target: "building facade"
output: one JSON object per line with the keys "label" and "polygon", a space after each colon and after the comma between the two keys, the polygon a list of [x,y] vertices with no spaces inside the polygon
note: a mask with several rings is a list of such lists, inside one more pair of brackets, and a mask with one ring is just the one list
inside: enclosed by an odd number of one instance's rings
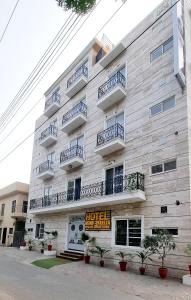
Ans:
{"label": "building facade", "polygon": [[91,236],[95,236],[98,244],[112,249],[110,256],[114,255],[116,249],[135,251],[140,248],[145,235],[155,234],[156,228],[164,228],[174,235],[177,247],[173,255],[168,255],[167,264],[173,277],[187,269],[188,258],[184,254],[185,245],[191,240],[190,164],[191,154],[190,134],[191,72],[190,68],[191,58],[191,4],[188,0],[175,2],[176,1],[164,1],[117,45],[112,48],[94,38],[76,59],[53,84],[45,94],[46,99],[44,113],[37,121],[34,142],[29,197],[30,201],[27,222],[27,230],[37,238],[43,237],[44,230],[57,230],[56,248],[58,252],[65,250],[83,251],[83,245],[80,238],[82,231],[88,231]]}
{"label": "building facade", "polygon": [[29,185],[24,183],[19,182],[15,182],[1,189],[0,190],[0,245],[9,246],[14,246],[19,247],[22,240],[23,240],[25,231],[25,221],[27,216],[28,194]]}

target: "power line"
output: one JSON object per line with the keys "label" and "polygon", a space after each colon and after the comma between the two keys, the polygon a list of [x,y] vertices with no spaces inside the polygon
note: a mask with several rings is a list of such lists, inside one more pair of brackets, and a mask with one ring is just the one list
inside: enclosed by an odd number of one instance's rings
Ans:
{"label": "power line", "polygon": [[[154,24],[158,22],[158,20],[159,20],[177,4],[180,0],[178,0],[172,5],[152,23],[142,32],[127,46],[125,48],[122,52],[122,53],[125,51],[134,43],[148,30],[153,27]],[[1,163],[15,151],[28,139],[37,131],[45,124],[47,120],[46,119],[43,123],[30,134],[12,150],[1,159],[0,162]],[[88,84],[96,78],[103,70],[100,70],[97,74],[88,81]],[[63,108],[73,97],[72,97],[60,107],[59,110]],[[124,3],[119,7],[121,8],[124,4]],[[53,115],[57,113],[56,111]],[[119,9],[118,10],[119,12]],[[120,54],[121,56],[121,53]]]}
{"label": "power line", "polygon": [[0,43],[1,43],[7,31],[9,25],[11,21],[16,9],[18,5],[20,0],[17,0],[17,1],[12,11],[7,23],[3,32],[0,39]]}
{"label": "power line", "polygon": [[[30,80],[35,73],[36,70],[38,73],[38,68],[40,67],[44,60],[50,52],[51,50],[52,50],[52,55],[53,54],[56,48],[54,49],[51,48],[55,47],[55,43],[59,40],[60,37],[63,33],[72,20],[74,16],[75,15],[71,13],[70,15],[65,22],[45,52],[36,65],[27,79],[22,86],[17,94],[11,102],[6,110],[0,118],[0,126],[2,126],[3,122],[3,121],[7,120],[7,117],[11,112],[14,108],[16,104],[20,101],[21,101],[21,99],[17,97],[21,97],[22,98],[27,88],[26,89],[27,83],[30,87]],[[57,46],[56,47],[58,46],[60,42],[59,42]],[[23,91],[24,89],[24,93]]]}

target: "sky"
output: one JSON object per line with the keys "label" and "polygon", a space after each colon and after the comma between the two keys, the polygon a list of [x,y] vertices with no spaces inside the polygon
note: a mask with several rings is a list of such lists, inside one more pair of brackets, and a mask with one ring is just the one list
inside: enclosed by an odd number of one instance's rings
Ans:
{"label": "sky", "polygon": [[[33,140],[33,135],[28,139],[11,154],[6,159],[5,157],[30,134],[34,131],[35,125],[35,120],[43,113],[44,103],[43,94],[48,88],[72,62],[84,48],[92,38],[96,36],[101,39],[104,33],[115,45],[162,1],[160,0],[127,0],[123,6],[111,21],[100,31],[102,27],[110,17],[122,4],[122,0],[101,0],[101,1],[75,37],[69,44],[49,71],[30,96],[26,98],[25,104],[20,108],[18,112],[8,124],[6,128],[0,130],[0,188],[1,188],[15,181],[20,181],[29,183],[32,154]],[[55,0],[36,0],[30,1],[24,0],[20,0],[2,41],[0,44],[0,86],[1,90],[0,107],[0,117],[14,98],[21,87],[68,17],[71,13],[65,11],[57,5]],[[18,0],[0,0],[0,38],[4,30],[14,6]],[[38,103],[35,108],[20,125],[16,127],[17,124],[23,117],[38,101]],[[78,26],[84,21],[85,15]]]}

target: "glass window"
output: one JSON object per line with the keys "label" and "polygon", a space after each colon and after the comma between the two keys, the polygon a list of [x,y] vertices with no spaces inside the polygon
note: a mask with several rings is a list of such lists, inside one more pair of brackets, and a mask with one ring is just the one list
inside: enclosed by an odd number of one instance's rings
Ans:
{"label": "glass window", "polygon": [[16,209],[16,200],[13,200],[12,203],[12,211],[11,209],[12,213],[15,213]]}
{"label": "glass window", "polygon": [[156,165],[152,166],[152,174],[161,173],[163,170],[163,165],[161,164]]}
{"label": "glass window", "polygon": [[5,206],[5,204],[2,204],[1,207],[1,216],[4,216]]}
{"label": "glass window", "polygon": [[163,51],[164,53],[169,50],[169,49],[173,47],[173,37],[172,37],[169,39],[165,42],[164,41],[163,47]]}
{"label": "glass window", "polygon": [[124,112],[123,112],[119,114],[115,116],[114,115],[111,119],[110,117],[106,122],[107,128],[108,128],[118,123],[122,126],[124,126]]}
{"label": "glass window", "polygon": [[166,100],[163,101],[163,111],[169,110],[170,109],[174,107],[175,107],[175,97],[171,97],[173,98],[170,98]]}
{"label": "glass window", "polygon": [[78,145],[82,147],[83,147],[84,143],[84,136],[83,135],[75,139],[70,142],[70,147],[73,147]]}
{"label": "glass window", "polygon": [[142,223],[140,218],[130,218],[128,219],[116,220],[115,233],[115,245],[128,246],[136,247],[140,247],[141,245],[141,237]]}
{"label": "glass window", "polygon": [[155,105],[154,106],[150,108],[150,112],[151,116],[153,116],[162,112],[162,106],[160,102],[159,104]]}
{"label": "glass window", "polygon": [[162,55],[163,51],[163,46],[162,45],[160,46],[153,51],[151,52],[150,57],[151,63],[153,61]]}
{"label": "glass window", "polygon": [[123,191],[123,165],[121,165],[114,168],[108,169],[106,171],[105,191],[106,195],[109,195],[114,193],[118,193]]}
{"label": "glass window", "polygon": [[153,228],[152,230],[152,234],[155,235],[161,230],[165,230],[170,234],[176,236],[178,236],[178,228]]}
{"label": "glass window", "polygon": [[41,239],[44,237],[44,223],[40,223],[42,224],[36,224],[36,230],[35,237]]}
{"label": "glass window", "polygon": [[167,171],[176,169],[176,160],[172,161],[166,162],[164,164],[164,171]]}
{"label": "glass window", "polygon": [[52,152],[47,155],[47,160],[52,161],[50,162],[54,162],[55,158],[55,152]]}
{"label": "glass window", "polygon": [[9,234],[13,234],[13,228],[9,228]]}

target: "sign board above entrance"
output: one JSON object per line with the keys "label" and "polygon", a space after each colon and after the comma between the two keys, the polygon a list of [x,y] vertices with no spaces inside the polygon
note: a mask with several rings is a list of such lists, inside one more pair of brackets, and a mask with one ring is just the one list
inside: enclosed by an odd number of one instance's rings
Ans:
{"label": "sign board above entrance", "polygon": [[111,210],[107,210],[105,211],[87,212],[86,211],[85,218],[85,231],[110,231],[111,229]]}

